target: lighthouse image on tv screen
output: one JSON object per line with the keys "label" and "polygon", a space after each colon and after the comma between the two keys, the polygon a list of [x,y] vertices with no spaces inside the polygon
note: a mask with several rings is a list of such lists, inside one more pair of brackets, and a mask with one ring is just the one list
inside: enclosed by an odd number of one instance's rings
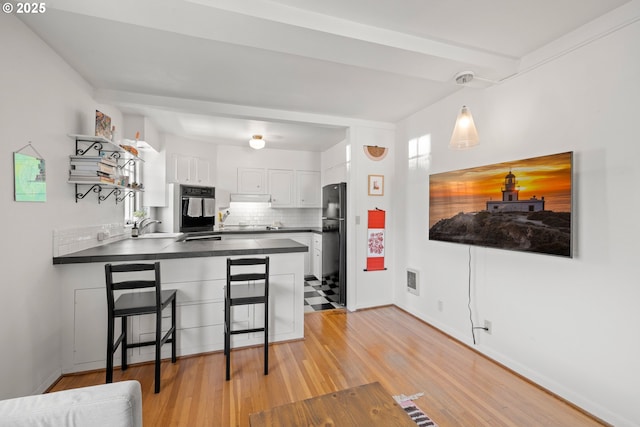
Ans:
{"label": "lighthouse image on tv screen", "polygon": [[429,182],[429,239],[457,243],[570,257],[572,256],[572,230],[571,223],[572,201],[572,151],[557,154],[430,175]]}

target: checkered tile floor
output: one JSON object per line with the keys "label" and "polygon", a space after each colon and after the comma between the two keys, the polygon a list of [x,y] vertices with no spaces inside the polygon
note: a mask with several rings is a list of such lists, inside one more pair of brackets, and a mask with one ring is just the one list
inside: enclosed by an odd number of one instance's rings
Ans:
{"label": "checkered tile floor", "polygon": [[339,300],[338,285],[330,278],[325,278],[325,280],[319,280],[314,276],[305,276],[304,301],[304,312],[312,312],[344,307],[337,302]]}

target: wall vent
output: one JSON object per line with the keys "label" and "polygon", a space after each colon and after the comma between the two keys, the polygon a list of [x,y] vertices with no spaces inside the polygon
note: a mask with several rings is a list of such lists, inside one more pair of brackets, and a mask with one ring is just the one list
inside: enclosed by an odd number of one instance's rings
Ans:
{"label": "wall vent", "polygon": [[418,271],[411,269],[407,269],[407,291],[415,295],[419,295],[419,288]]}

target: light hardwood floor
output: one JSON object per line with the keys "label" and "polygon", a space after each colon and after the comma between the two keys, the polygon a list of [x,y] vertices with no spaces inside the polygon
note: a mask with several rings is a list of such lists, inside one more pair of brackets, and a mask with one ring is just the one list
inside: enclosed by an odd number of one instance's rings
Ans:
{"label": "light hardwood floor", "polygon": [[[180,358],[174,366],[168,360],[162,363],[162,388],[159,394],[153,394],[153,364],[134,365],[124,372],[115,371],[114,380],[135,379],[141,382],[143,394],[143,418],[145,427],[168,426],[248,426],[249,414],[283,404],[379,380],[390,395],[424,393],[416,402],[440,427],[457,426],[598,426],[607,425],[599,422],[394,306],[389,306],[349,313],[339,309],[305,314],[305,340],[275,344],[270,347],[270,372],[268,376],[262,375],[262,347],[232,351],[232,378],[228,383],[224,379],[224,355],[219,353]],[[104,383],[104,371],[65,376],[52,387],[52,391]]]}

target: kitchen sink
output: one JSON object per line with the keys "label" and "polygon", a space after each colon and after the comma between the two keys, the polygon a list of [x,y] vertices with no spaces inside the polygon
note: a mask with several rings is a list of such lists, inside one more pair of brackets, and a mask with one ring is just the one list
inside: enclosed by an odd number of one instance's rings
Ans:
{"label": "kitchen sink", "polygon": [[217,230],[221,232],[228,231],[244,231],[263,230],[267,229],[267,227],[263,225],[227,225],[229,226],[219,227]]}
{"label": "kitchen sink", "polygon": [[174,239],[183,235],[184,233],[159,232],[158,232],[153,232],[155,233],[146,233],[141,235],[136,238],[141,239],[153,239],[168,238],[172,238]]}
{"label": "kitchen sink", "polygon": [[207,240],[221,240],[221,236],[217,233],[209,232],[195,232],[191,233],[185,233],[177,238],[176,242],[198,241]]}

